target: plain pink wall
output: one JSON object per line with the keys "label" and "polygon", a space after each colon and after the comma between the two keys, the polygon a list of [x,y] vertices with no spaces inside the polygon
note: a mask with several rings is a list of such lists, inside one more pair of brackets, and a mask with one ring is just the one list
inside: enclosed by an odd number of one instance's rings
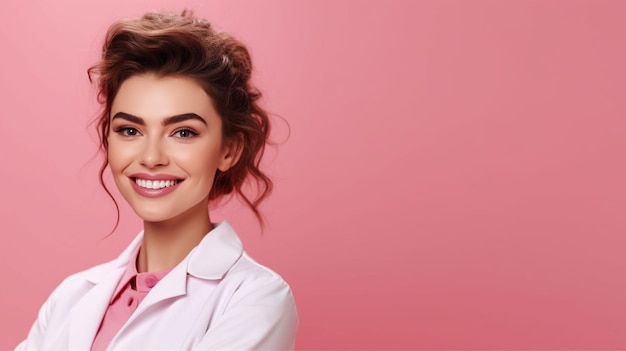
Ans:
{"label": "plain pink wall", "polygon": [[[266,94],[266,106],[290,122],[291,138],[271,154],[266,165],[278,184],[274,195],[263,208],[269,224],[263,235],[250,214],[233,202],[218,212],[240,230],[249,253],[284,276],[294,288],[301,315],[298,349],[509,349],[626,348],[626,185],[626,97],[626,1],[534,1],[475,0],[441,1],[330,1],[250,1],[4,0],[0,5],[0,184],[0,266],[4,268],[0,306],[0,349],[11,348],[25,336],[42,302],[64,276],[115,257],[142,226],[129,208],[123,205],[121,224],[115,235],[103,240],[114,224],[114,207],[98,186],[95,135],[89,122],[97,113],[94,90],[87,81],[86,68],[95,62],[105,30],[113,20],[153,9],[177,10],[189,6],[218,26],[239,36],[252,49],[257,69],[256,80]],[[275,138],[285,138],[286,126],[278,123]]]}

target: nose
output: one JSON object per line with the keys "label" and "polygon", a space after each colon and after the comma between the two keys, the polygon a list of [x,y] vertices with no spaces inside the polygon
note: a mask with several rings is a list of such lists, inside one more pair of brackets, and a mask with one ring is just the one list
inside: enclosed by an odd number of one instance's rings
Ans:
{"label": "nose", "polygon": [[145,145],[141,157],[140,161],[142,165],[148,168],[154,168],[159,166],[168,165],[169,160],[165,151],[164,153],[162,142],[157,138],[146,138]]}

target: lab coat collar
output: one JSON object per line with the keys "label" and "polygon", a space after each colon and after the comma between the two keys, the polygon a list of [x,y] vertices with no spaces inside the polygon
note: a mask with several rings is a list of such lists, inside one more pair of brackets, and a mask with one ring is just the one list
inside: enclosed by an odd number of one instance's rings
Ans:
{"label": "lab coat collar", "polygon": [[243,245],[234,230],[225,220],[220,223],[201,240],[200,244],[193,249],[182,262],[175,267],[154,286],[137,308],[136,312],[129,319],[124,328],[128,328],[146,310],[152,306],[164,300],[184,296],[187,292],[187,275],[206,280],[221,280],[243,254]]}
{"label": "lab coat collar", "polygon": [[[189,254],[179,265],[185,265],[187,273],[198,278],[212,280],[221,279],[230,269],[243,254],[243,245],[235,231],[228,222],[225,220],[216,225]],[[133,258],[143,239],[143,231],[141,231],[133,240],[129,246],[113,261],[108,264],[95,267],[86,273],[86,279],[94,284],[98,284],[107,274],[111,269],[125,268]]]}
{"label": "lab coat collar", "polygon": [[155,285],[140,304],[124,326],[120,330],[117,336],[111,341],[112,345],[120,335],[124,335],[127,329],[132,328],[136,320],[142,318],[143,312],[162,301],[179,297],[187,294],[187,276],[208,280],[217,280],[223,278],[243,253],[243,246],[234,230],[225,220],[224,221],[220,223],[201,240],[200,244],[193,249],[182,262],[175,267]]}
{"label": "lab coat collar", "polygon": [[[187,280],[187,275],[207,280],[221,280],[243,254],[243,246],[235,231],[226,220],[215,226],[187,256],[183,261],[179,264],[153,288],[120,332],[129,327],[135,319],[139,318],[143,312],[151,306],[164,300],[186,294]],[[106,264],[95,267],[85,273],[87,280],[95,285],[77,304],[71,311],[70,326],[70,349],[87,349],[94,338],[102,318],[109,304],[112,295],[124,271],[143,239],[142,231],[122,253],[117,259]]]}
{"label": "lab coat collar", "polygon": [[198,278],[210,280],[222,279],[231,268],[243,254],[243,247],[242,243],[234,230],[227,221],[224,220],[205,236],[201,242],[189,255],[189,259],[187,267],[187,272],[191,275]]}
{"label": "lab coat collar", "polygon": [[193,276],[197,278],[208,280],[221,280],[243,254],[243,246],[234,230],[227,222],[223,221],[214,227],[188,255],[184,260],[175,267],[155,285],[140,304],[135,312],[126,324],[130,326],[135,319],[140,317],[141,313],[153,305],[165,300],[185,295],[187,291],[187,276]]}

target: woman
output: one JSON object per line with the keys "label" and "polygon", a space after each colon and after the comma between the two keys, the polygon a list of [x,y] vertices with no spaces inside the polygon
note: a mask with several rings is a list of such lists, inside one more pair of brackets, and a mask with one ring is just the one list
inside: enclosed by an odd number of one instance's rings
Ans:
{"label": "woman", "polygon": [[[71,276],[60,284],[45,303],[26,340],[18,346],[18,350],[113,350],[266,349],[277,350],[293,348],[298,316],[290,288],[277,274],[255,262],[243,251],[241,242],[228,222],[212,223],[208,211],[209,202],[230,194],[239,195],[258,217],[257,205],[269,194],[272,182],[257,168],[269,135],[268,115],[256,104],[261,94],[250,86],[251,62],[246,47],[229,35],[215,31],[208,22],[184,15],[149,13],[141,18],[117,22],[107,32],[101,61],[89,70],[90,79],[97,81],[103,111],[99,119],[101,145],[107,156],[100,175],[109,167],[119,191],[144,223],[144,229],[117,259]],[[258,186],[258,197],[250,199],[241,189],[247,179]]]}

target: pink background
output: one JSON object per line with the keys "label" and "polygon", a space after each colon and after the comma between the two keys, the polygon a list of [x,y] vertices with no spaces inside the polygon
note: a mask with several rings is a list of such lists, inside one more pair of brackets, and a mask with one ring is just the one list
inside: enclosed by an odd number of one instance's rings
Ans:
{"label": "pink background", "polygon": [[[115,257],[142,226],[130,209],[124,205],[119,231],[105,239],[114,222],[114,207],[97,184],[96,171],[100,161],[90,120],[97,115],[94,89],[89,85],[85,69],[96,60],[105,30],[113,20],[153,9],[179,10],[185,6],[247,42],[255,58],[258,84],[265,90],[267,107],[290,122],[291,139],[270,153],[266,165],[278,187],[263,209],[269,224],[263,234],[251,215],[233,201],[213,219],[228,218],[240,232],[251,255],[280,273],[294,288],[301,316],[298,349],[572,349],[626,349],[626,165],[626,26],[624,1],[405,0],[247,1],[3,0],[0,6],[0,184],[0,264],[4,272],[0,302],[0,350],[14,347],[26,334],[42,302],[64,276]],[[278,118],[274,137],[282,141],[288,132]]]}

